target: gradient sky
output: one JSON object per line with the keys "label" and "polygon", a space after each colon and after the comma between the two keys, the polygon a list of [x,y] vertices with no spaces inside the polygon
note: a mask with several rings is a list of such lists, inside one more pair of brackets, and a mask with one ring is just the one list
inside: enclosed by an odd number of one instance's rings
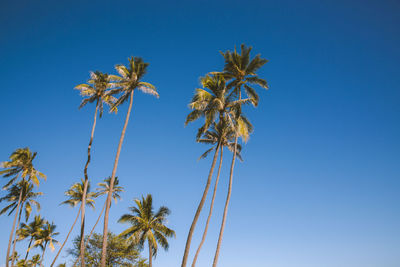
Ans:
{"label": "gradient sky", "polygon": [[[211,159],[197,161],[198,156],[208,147],[194,142],[198,123],[184,128],[184,120],[189,110],[187,105],[203,74],[222,69],[224,61],[218,51],[225,51],[243,43],[253,46],[253,55],[260,53],[270,62],[258,73],[270,83],[270,91],[259,91],[261,101],[258,108],[245,110],[256,128],[243,152],[244,162],[236,165],[233,192],[219,263],[221,267],[263,266],[286,267],[400,267],[400,140],[400,67],[400,1],[390,1],[91,1],[6,1],[0,4],[0,54],[1,102],[0,161],[4,161],[16,148],[28,146],[39,153],[34,163],[49,179],[40,184],[42,213],[48,220],[54,220],[60,233],[59,240],[63,240],[78,210],[58,205],[64,198],[63,192],[82,176],[94,109],[94,105],[77,110],[81,99],[74,86],[87,80],[92,69],[115,74],[114,64],[126,64],[128,56],[142,56],[150,65],[145,80],[157,86],[161,97],[157,99],[140,93],[135,94],[133,110],[122,151],[117,174],[126,190],[120,203],[111,208],[109,229],[117,234],[126,227],[117,223],[118,218],[133,204],[133,199],[147,193],[153,194],[155,207],[166,204],[171,210],[168,225],[176,230],[177,238],[170,240],[170,252],[159,251],[154,266],[175,267],[180,265],[188,230],[203,189]],[[126,110],[124,105],[117,116],[106,114],[98,123],[95,135],[92,164],[88,167],[93,186],[110,174]],[[208,237],[199,258],[198,266],[210,266],[214,254],[226,192],[230,155],[226,153],[225,163]],[[0,261],[3,265],[12,218],[1,215]],[[208,203],[198,224],[192,244],[193,249],[197,247],[208,210]],[[96,211],[89,210],[87,224],[92,226],[105,199],[99,198]],[[46,267],[56,254],[48,252]],[[59,262],[69,260],[64,252]],[[26,243],[16,246],[22,252]]]}

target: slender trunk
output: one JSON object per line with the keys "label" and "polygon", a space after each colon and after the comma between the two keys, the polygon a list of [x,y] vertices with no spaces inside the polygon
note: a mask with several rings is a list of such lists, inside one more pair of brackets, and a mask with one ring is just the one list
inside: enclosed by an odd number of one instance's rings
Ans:
{"label": "slender trunk", "polygon": [[232,184],[233,178],[233,174],[236,157],[238,136],[236,134],[235,140],[235,144],[234,148],[232,161],[230,170],[230,174],[228,190],[226,201],[224,209],[223,217],[221,225],[217,247],[213,263],[213,267],[216,267],[217,265],[222,239],[226,221],[227,213],[231,195]]}
{"label": "slender trunk", "polygon": [[186,267],[188,255],[189,255],[190,246],[193,233],[197,222],[201,211],[205,201],[210,185],[212,176],[217,159],[220,147],[219,143],[215,149],[215,151],[210,171],[208,177],[206,185],[200,202],[197,209],[192,223],[189,231],[187,239],[183,258],[181,267]]}
{"label": "slender trunk", "polygon": [[27,260],[29,253],[29,248],[30,248],[33,241],[33,238],[35,237],[32,236],[29,243],[25,258],[25,260]]}
{"label": "slender trunk", "polygon": [[91,148],[93,140],[96,124],[98,109],[98,101],[100,100],[97,100],[93,123],[90,140],[88,145],[87,156],[87,160],[84,168],[84,172],[85,180],[83,193],[82,197],[81,208],[81,235],[80,248],[81,262],[81,266],[84,267],[85,265],[84,253],[85,249],[84,235],[85,217],[85,208],[87,192],[88,184],[89,180],[87,171],[91,158]]}
{"label": "slender trunk", "polygon": [[13,224],[10,235],[9,240],[6,256],[6,267],[10,266],[9,265],[9,256],[11,247],[11,243],[12,243],[15,226],[17,218],[20,208],[21,201],[22,195],[22,189],[19,196],[18,205],[17,203],[16,213],[13,222]]}
{"label": "slender trunk", "polygon": [[18,220],[16,225],[17,225],[14,238],[13,243],[12,257],[11,266],[12,267],[14,266],[15,256],[15,250],[17,234],[18,228],[19,230],[21,215],[22,213],[23,203],[20,208],[19,214],[18,216]]}
{"label": "slender trunk", "polygon": [[41,260],[40,266],[44,266],[43,263],[45,251],[47,246],[47,242],[45,242],[45,245],[43,249]]}
{"label": "slender trunk", "polygon": [[111,203],[116,172],[118,164],[120,154],[126,130],[128,124],[131,111],[133,102],[133,94],[134,92],[132,90],[130,97],[130,101],[125,121],[121,134],[117,151],[113,168],[110,182],[110,186],[106,201],[106,205],[104,219],[103,237],[102,250],[101,263],[100,267],[105,267],[106,265],[107,240],[108,236],[108,223],[109,211]]}
{"label": "slender trunk", "polygon": [[149,267],[152,267],[152,259],[153,255],[151,246],[150,242],[148,242],[149,248]]}
{"label": "slender trunk", "polygon": [[205,240],[207,233],[211,216],[212,216],[212,214],[214,203],[215,198],[220,175],[223,158],[223,147],[221,146],[220,158],[218,170],[216,179],[214,187],[213,194],[210,207],[209,214],[206,223],[202,239],[197,250],[194,258],[192,263],[192,267],[195,267],[199,253]]}
{"label": "slender trunk", "polygon": [[[91,230],[85,243],[85,249],[92,235],[95,228],[100,220],[101,217],[103,213],[105,208],[105,204],[104,204],[101,212],[100,213],[100,214],[95,224]],[[79,258],[78,256],[73,265],[74,266],[76,266],[77,263],[79,259]]]}
{"label": "slender trunk", "polygon": [[64,241],[53,261],[50,266],[51,267],[53,266],[62,250],[68,239],[78,219],[80,214],[81,208],[79,208],[78,212],[73,224],[70,229],[65,240]]}

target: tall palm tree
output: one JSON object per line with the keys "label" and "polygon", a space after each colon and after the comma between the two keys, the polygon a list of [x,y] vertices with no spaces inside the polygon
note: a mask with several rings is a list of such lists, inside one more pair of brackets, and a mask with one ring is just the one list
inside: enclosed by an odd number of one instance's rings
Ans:
{"label": "tall palm tree", "polygon": [[25,258],[25,260],[27,260],[29,253],[29,247],[31,247],[33,241],[38,237],[40,229],[43,227],[45,221],[40,215],[36,215],[33,220],[33,221],[28,224],[22,223],[19,230],[17,232],[17,237],[18,235],[17,241],[20,241],[27,238],[30,238]]}
{"label": "tall palm tree", "polygon": [[110,189],[107,196],[104,220],[102,253],[101,267],[105,267],[106,261],[106,257],[108,230],[109,211],[111,203],[112,195],[119,158],[126,130],[128,124],[133,102],[133,95],[136,90],[159,97],[156,89],[152,84],[141,81],[146,72],[149,63],[145,63],[140,57],[132,57],[127,60],[129,60],[129,66],[127,67],[123,65],[116,65],[116,69],[120,76],[119,80],[117,83],[118,88],[111,90],[111,94],[122,94],[113,106],[115,108],[127,101],[129,98],[129,105],[124,124],[121,134],[118,146],[110,181]]}
{"label": "tall palm tree", "polygon": [[[200,118],[204,117],[205,121],[204,125],[198,130],[197,139],[201,137],[216,120],[223,121],[227,127],[233,128],[234,123],[235,109],[242,103],[251,103],[253,100],[249,98],[238,101],[234,100],[231,94],[229,94],[223,74],[212,74],[201,78],[201,83],[204,89],[197,89],[193,98],[189,106],[192,110],[187,117],[185,123],[186,125]],[[220,143],[217,143],[216,147],[209,150],[209,152],[215,150],[212,163],[204,190],[189,231],[181,266],[186,267],[192,236],[209,190],[213,173],[220,148]],[[239,121],[243,129],[251,130],[251,125],[244,116],[240,116],[235,120]],[[242,136],[246,135],[246,131],[243,131]]]}
{"label": "tall palm tree", "polygon": [[[33,161],[37,154],[36,152],[31,152],[29,148],[20,148],[14,151],[10,156],[10,160],[0,164],[3,169],[0,173],[5,178],[9,178],[8,183],[2,189],[6,189],[20,178],[23,180],[31,181],[38,186],[39,184],[39,179],[37,178],[42,178],[46,179],[46,176],[42,173],[34,168]],[[19,197],[15,215],[12,227],[10,234],[8,246],[6,256],[6,267],[10,266],[9,265],[9,257],[10,253],[11,245],[13,238],[17,217],[20,208],[22,193],[21,189]]]}
{"label": "tall palm tree", "polygon": [[[108,193],[110,189],[110,182],[111,178],[109,177],[103,180],[105,181],[101,183],[98,183],[99,188],[97,188],[95,193],[97,197],[108,194]],[[119,193],[124,191],[122,186],[118,186],[119,182],[118,177],[115,177],[115,180],[113,189],[113,193],[112,197],[116,204],[121,197]],[[87,237],[85,244],[85,248],[86,247],[95,229],[103,214],[106,204],[105,202],[96,222]],[[75,267],[79,259],[79,257],[78,256],[73,265]]]}
{"label": "tall palm tree", "polygon": [[[235,133],[230,126],[226,121],[227,120],[223,120],[218,122],[218,124],[214,122],[209,129],[203,134],[202,138],[198,139],[198,143],[210,144],[213,146],[204,152],[199,159],[206,158],[211,151],[215,149],[218,144],[221,146],[220,157],[216,180],[215,181],[210,207],[205,227],[200,244],[199,245],[192,263],[192,267],[195,267],[199,253],[204,242],[206,237],[212,213],[221,170],[223,157],[223,148],[226,147],[232,152],[234,151],[234,145],[235,145],[233,141],[235,137]],[[241,147],[238,143],[237,157],[242,160],[240,153],[241,151]]]}
{"label": "tall palm tree", "polygon": [[[20,209],[18,215],[17,225],[19,226],[21,218],[22,211],[25,211],[25,220],[28,221],[29,217],[32,210],[32,206],[36,206],[37,210],[40,210],[40,204],[34,199],[44,193],[38,192],[33,192],[33,185],[29,182],[25,180],[21,180],[21,181],[14,185],[8,188],[8,193],[4,198],[0,198],[0,202],[5,200],[11,203],[0,211],[0,215],[10,210],[9,215],[17,208],[19,201],[20,203]],[[13,247],[11,257],[11,265],[13,266],[15,258],[15,247],[17,235],[15,235],[13,243]],[[17,226],[16,232],[18,233],[19,228]]]}
{"label": "tall palm tree", "polygon": [[55,239],[53,238],[58,235],[59,235],[59,232],[55,232],[56,225],[52,222],[51,224],[50,222],[46,221],[37,238],[32,247],[40,247],[42,250],[42,254],[41,258],[40,265],[43,266],[44,255],[48,244],[52,252],[53,251],[55,250],[54,244],[60,243]]}
{"label": "tall palm tree", "polygon": [[[250,57],[251,48],[243,44],[241,46],[241,53],[239,54],[235,47],[233,52],[229,51],[220,54],[223,55],[225,62],[224,68],[222,73],[225,78],[231,82],[226,86],[233,91],[230,93],[238,97],[238,101],[242,101],[242,89],[249,98],[253,99],[252,104],[257,107],[258,103],[259,97],[252,85],[257,85],[265,89],[268,89],[268,85],[266,81],[258,76],[256,73],[262,66],[268,62],[266,59],[262,59],[260,55],[256,55],[252,60]],[[238,118],[242,115],[242,110],[241,105],[244,103],[239,103],[235,109],[236,128],[235,146],[232,159],[230,171],[230,175],[228,189],[221,226],[216,251],[213,262],[213,267],[217,266],[218,259],[224,231],[229,203],[230,201],[233,179],[233,172],[236,159],[238,138],[243,129],[243,125]]]}
{"label": "tall palm tree", "polygon": [[[114,86],[113,82],[116,76],[112,75],[105,74],[99,71],[89,73],[91,77],[87,84],[81,84],[75,87],[75,89],[79,90],[82,97],[84,97],[79,108],[81,108],[88,103],[96,103],[93,122],[90,139],[88,146],[87,153],[87,160],[84,169],[85,184],[82,196],[81,205],[81,236],[84,236],[85,210],[85,204],[84,206],[87,190],[87,185],[89,180],[87,171],[91,158],[91,148],[93,140],[96,123],[98,110],[100,119],[103,113],[103,107],[104,103],[111,106],[115,103],[116,99],[111,95],[109,90]],[[82,239],[80,244],[81,254],[84,255],[84,240]],[[81,266],[85,266],[84,257],[82,255],[81,262]]]}
{"label": "tall palm tree", "polygon": [[[67,241],[79,217],[81,209],[81,205],[79,205],[81,202],[83,198],[82,197],[85,185],[85,182],[82,178],[81,182],[74,183],[64,194],[69,198],[60,204],[64,204],[68,205],[73,208],[74,207],[78,205],[80,206],[76,217],[65,239],[51,264],[51,266],[53,266],[61,252]],[[90,180],[87,184],[87,186],[86,205],[94,209],[94,203],[95,203],[94,199],[97,195],[93,192],[90,192]]]}
{"label": "tall palm tree", "polygon": [[123,223],[129,223],[131,226],[120,234],[123,238],[127,238],[127,240],[132,241],[138,245],[140,249],[143,249],[145,243],[147,240],[149,251],[149,267],[152,267],[152,258],[156,255],[158,248],[158,242],[166,251],[169,246],[167,239],[169,237],[175,237],[175,232],[164,224],[170,211],[167,207],[163,206],[155,213],[153,212],[152,197],[149,193],[145,199],[142,195],[142,202],[138,199],[134,200],[137,206],[138,207],[133,206],[129,208],[131,213],[122,215],[118,222]]}

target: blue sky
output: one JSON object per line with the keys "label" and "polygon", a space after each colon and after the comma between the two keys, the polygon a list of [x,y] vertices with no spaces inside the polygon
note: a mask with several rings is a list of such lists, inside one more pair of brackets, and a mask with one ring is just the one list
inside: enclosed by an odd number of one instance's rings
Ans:
{"label": "blue sky", "polygon": [[[400,60],[400,2],[394,1],[85,1],[3,1],[0,10],[0,61],[2,130],[0,134],[0,160],[4,162],[15,148],[28,146],[39,154],[34,164],[49,177],[39,188],[45,194],[41,199],[43,216],[56,223],[60,232],[59,240],[63,240],[78,210],[59,205],[64,199],[63,192],[81,177],[92,120],[93,106],[78,110],[81,99],[74,86],[87,80],[91,69],[114,73],[113,66],[119,63],[126,64],[128,56],[142,56],[150,65],[145,80],[156,85],[160,93],[159,99],[139,93],[135,95],[132,115],[123,147],[117,174],[126,190],[120,203],[113,206],[110,215],[110,230],[118,234],[126,227],[115,222],[133,203],[132,199],[148,193],[152,193],[156,206],[167,205],[172,211],[167,225],[176,230],[177,238],[170,241],[169,253],[159,251],[154,266],[174,267],[180,264],[188,230],[203,189],[211,159],[197,161],[198,156],[208,147],[195,143],[196,123],[184,128],[184,119],[189,111],[187,105],[201,76],[208,72],[223,69],[223,60],[219,53],[242,43],[252,45],[254,54],[259,53],[270,61],[258,74],[270,83],[270,91],[259,91],[261,101],[258,108],[245,110],[256,128],[243,152],[245,162],[236,165],[231,204],[219,262],[221,267],[263,266],[286,267],[398,267],[400,263],[400,179],[400,125],[400,76],[398,64]],[[106,115],[98,122],[89,174],[94,184],[110,174],[127,106],[121,108],[118,115]],[[197,266],[210,266],[214,253],[226,192],[230,155],[225,153],[225,163],[209,233]],[[1,216],[0,260],[3,264],[12,218]],[[204,225],[207,203],[192,243],[192,248],[197,247]],[[96,210],[89,212],[87,225],[93,225],[104,199],[100,199]],[[56,254],[48,252],[45,266]],[[20,252],[26,247],[26,243],[17,246]],[[61,261],[68,261],[64,252]]]}

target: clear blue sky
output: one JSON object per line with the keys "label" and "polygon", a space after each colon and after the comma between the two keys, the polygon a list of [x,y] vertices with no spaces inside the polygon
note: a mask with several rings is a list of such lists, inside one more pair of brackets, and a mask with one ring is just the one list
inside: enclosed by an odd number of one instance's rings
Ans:
{"label": "clear blue sky", "polygon": [[[138,93],[135,97],[132,115],[123,147],[117,174],[126,190],[120,203],[111,207],[110,230],[119,234],[125,227],[115,221],[133,204],[132,199],[148,193],[153,194],[156,206],[167,205],[172,211],[167,224],[176,230],[177,238],[170,241],[169,253],[160,251],[154,266],[175,267],[180,263],[189,226],[200,197],[209,168],[210,159],[198,162],[197,157],[208,147],[195,143],[196,124],[184,128],[184,119],[189,111],[187,105],[201,76],[210,71],[221,70],[223,61],[219,53],[242,43],[252,45],[255,51],[271,61],[259,72],[270,84],[270,91],[259,91],[261,100],[258,108],[247,112],[256,129],[243,152],[245,162],[236,166],[233,193],[220,259],[220,267],[266,266],[286,267],[400,267],[400,140],[400,67],[400,2],[394,1],[285,1],[105,1],[2,1],[0,11],[0,54],[1,102],[0,161],[5,161],[15,148],[28,146],[39,154],[34,164],[49,177],[39,188],[46,195],[41,198],[43,216],[56,223],[60,232],[59,241],[63,239],[78,210],[58,205],[64,199],[63,192],[81,177],[92,120],[93,106],[78,110],[81,99],[74,86],[87,80],[89,71],[96,70],[113,73],[114,64],[126,63],[129,56],[142,56],[150,65],[146,80],[156,85],[160,93],[160,99]],[[89,173],[94,185],[110,174],[126,109],[122,107],[118,116],[106,114],[98,123]],[[226,193],[228,170],[225,164],[209,235],[199,258],[198,266],[210,266],[214,252]],[[0,259],[3,264],[12,218],[1,215]],[[197,246],[205,221],[205,215],[199,222],[192,247]],[[89,211],[87,225],[92,225],[103,203],[101,199],[95,212]],[[56,254],[48,252],[46,266]],[[226,152],[226,164],[231,157]]]}

